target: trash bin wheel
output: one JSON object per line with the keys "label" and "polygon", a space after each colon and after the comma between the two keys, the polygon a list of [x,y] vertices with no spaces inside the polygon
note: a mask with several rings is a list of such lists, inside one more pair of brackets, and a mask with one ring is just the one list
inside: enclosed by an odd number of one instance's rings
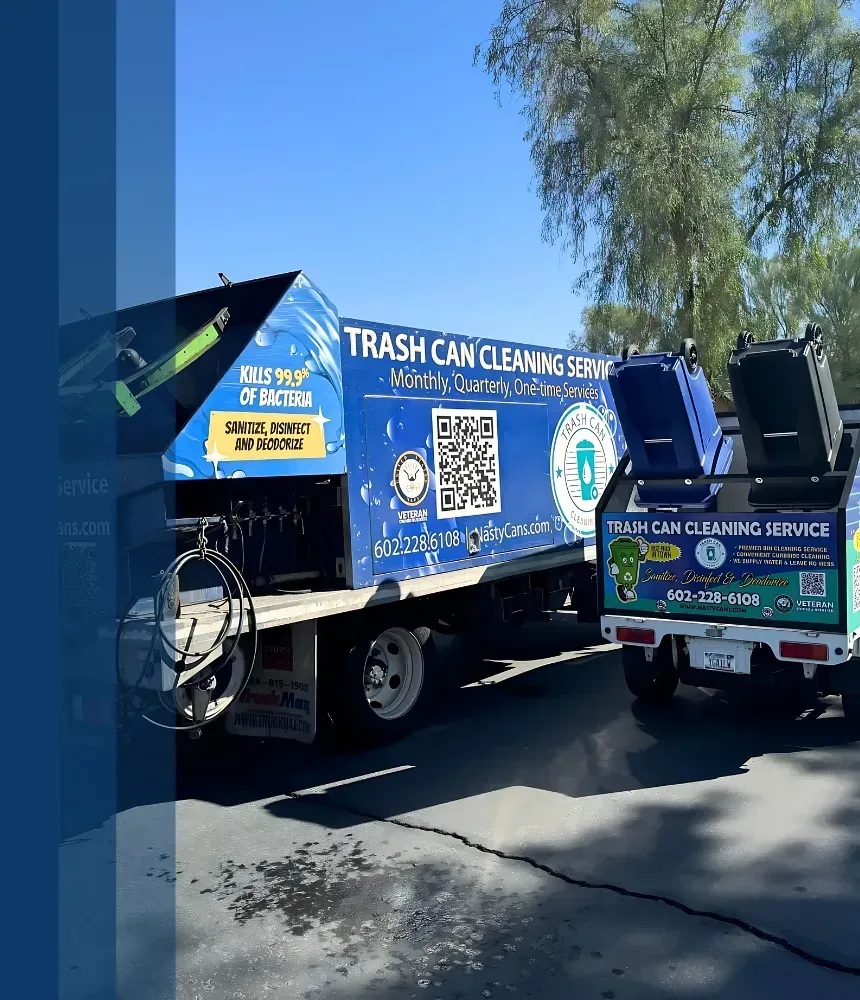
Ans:
{"label": "trash bin wheel", "polygon": [[738,336],[737,345],[737,350],[746,350],[751,344],[755,343],[755,337],[750,331],[745,331]]}
{"label": "trash bin wheel", "polygon": [[624,347],[621,352],[621,357],[622,361],[627,361],[629,357],[640,354],[639,346],[635,344],[631,344]]}
{"label": "trash bin wheel", "polygon": [[666,704],[672,699],[679,683],[679,677],[672,660],[670,651],[664,648],[655,649],[653,660],[647,661],[644,648],[635,646],[623,646],[621,655],[625,681],[629,691],[638,699],[647,704]]}
{"label": "trash bin wheel", "polygon": [[692,373],[696,371],[698,367],[698,351],[697,346],[694,340],[690,338],[686,338],[682,343],[679,352],[684,358],[689,371]]}

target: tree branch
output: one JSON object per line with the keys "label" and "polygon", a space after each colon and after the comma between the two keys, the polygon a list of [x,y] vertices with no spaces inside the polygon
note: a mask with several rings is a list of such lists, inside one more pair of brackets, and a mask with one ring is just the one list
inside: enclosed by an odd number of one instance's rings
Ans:
{"label": "tree branch", "polygon": [[701,56],[694,81],[690,111],[689,109],[683,129],[689,128],[690,120],[692,113],[692,108],[698,96],[700,86],[715,37],[718,25],[727,0],[720,0],[708,33],[708,37]]}
{"label": "tree branch", "polygon": [[782,203],[784,196],[798,183],[812,172],[806,168],[798,171],[782,183],[774,197],[767,202],[756,216],[745,234],[748,243],[752,240],[762,223],[771,212]]}

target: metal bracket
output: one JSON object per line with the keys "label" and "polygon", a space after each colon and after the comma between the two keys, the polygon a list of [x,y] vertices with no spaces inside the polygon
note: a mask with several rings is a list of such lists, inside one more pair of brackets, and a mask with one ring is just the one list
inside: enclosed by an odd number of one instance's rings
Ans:
{"label": "metal bracket", "polygon": [[818,664],[813,662],[802,662],[804,680],[810,680],[814,679],[817,670]]}

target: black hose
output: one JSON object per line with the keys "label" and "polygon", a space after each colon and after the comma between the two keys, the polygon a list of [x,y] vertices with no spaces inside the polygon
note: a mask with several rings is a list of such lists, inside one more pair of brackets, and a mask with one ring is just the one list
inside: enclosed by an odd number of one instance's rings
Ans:
{"label": "black hose", "polygon": [[[203,674],[187,684],[197,684],[212,677],[232,661],[244,630],[247,603],[248,632],[252,641],[252,656],[246,667],[244,680],[234,699],[209,718],[184,726],[171,726],[160,723],[143,713],[143,718],[158,727],[177,731],[196,730],[220,717],[244,691],[250,679],[257,656],[257,620],[251,592],[240,570],[219,550],[206,548],[204,541],[200,547],[179,555],[162,574],[153,602],[154,624],[151,641],[139,674],[133,686],[122,694],[119,700],[123,702],[138,692],[147,668],[153,659],[159,638],[162,645],[178,656],[185,667],[184,671],[177,670],[177,682],[181,672],[191,671],[227,642],[227,648]],[[164,605],[177,583],[180,571],[193,561],[204,561],[211,564],[221,579],[225,589],[227,610],[215,641],[206,651],[196,651],[189,667],[186,651],[176,646],[165,634],[163,626]],[[127,687],[120,669],[120,642],[122,633],[135,602],[128,607],[118,625],[116,636],[116,670],[120,689]],[[238,592],[238,606],[234,592]],[[174,693],[179,685],[174,684]],[[234,633],[227,639],[232,629]]]}

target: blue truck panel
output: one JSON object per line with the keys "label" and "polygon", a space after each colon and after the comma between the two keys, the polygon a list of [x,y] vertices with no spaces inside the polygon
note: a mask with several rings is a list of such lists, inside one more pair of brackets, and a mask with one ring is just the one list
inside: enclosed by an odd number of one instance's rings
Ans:
{"label": "blue truck panel", "polygon": [[165,479],[180,480],[340,474],[346,471],[344,440],[343,396],[338,315],[335,307],[304,274],[299,274],[235,361],[164,454],[163,465]]}
{"label": "blue truck panel", "polygon": [[562,547],[577,547],[594,537],[597,500],[626,448],[607,379],[614,359],[605,356],[499,342],[338,317],[337,309],[303,273],[298,274],[161,458],[165,478],[182,481],[262,477],[345,476],[348,506],[347,581],[356,588],[493,562]]}
{"label": "blue truck panel", "polygon": [[612,359],[603,356],[506,343],[351,319],[341,320],[351,554],[352,586],[359,587],[475,565],[483,565],[554,548],[580,546],[594,535],[596,502],[625,447],[607,379]]}

